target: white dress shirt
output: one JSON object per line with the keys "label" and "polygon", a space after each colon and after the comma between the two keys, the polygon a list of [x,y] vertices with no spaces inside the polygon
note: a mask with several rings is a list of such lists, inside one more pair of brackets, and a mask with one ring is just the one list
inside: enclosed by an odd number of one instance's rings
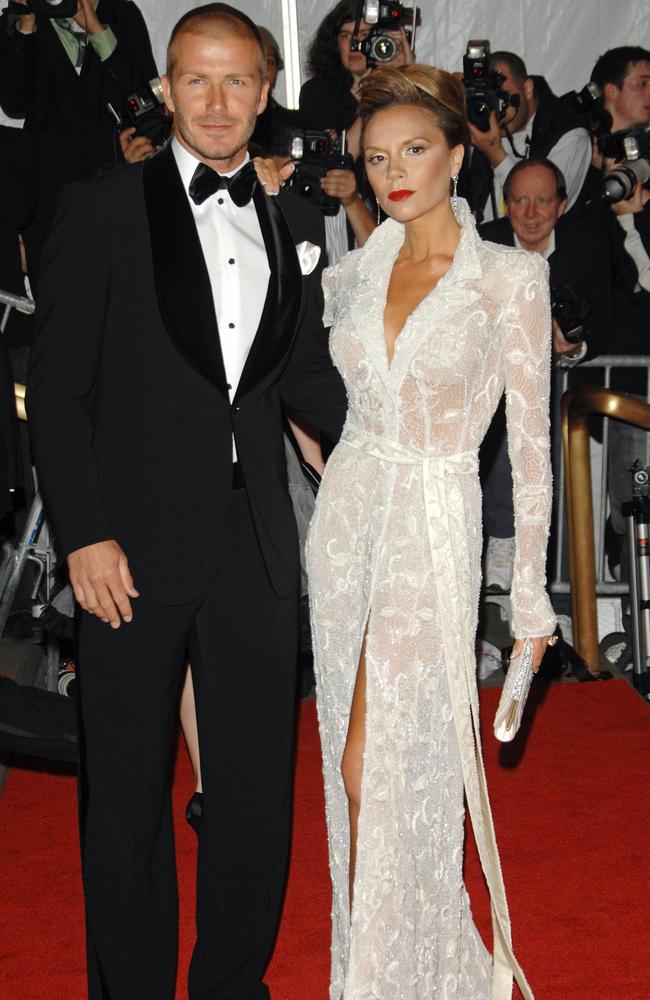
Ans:
{"label": "white dress shirt", "polygon": [[[261,318],[268,288],[270,273],[266,250],[254,202],[242,207],[235,206],[226,189],[221,189],[198,206],[189,196],[189,187],[194,173],[200,161],[173,138],[172,148],[194,218],[210,280],[230,400],[232,402]],[[233,461],[236,461],[236,451],[233,439]],[[240,167],[223,176],[232,176]]]}
{"label": "white dress shirt", "polygon": [[326,239],[327,262],[328,266],[332,266],[338,263],[349,251],[348,241],[347,216],[344,208],[341,204],[337,213],[335,216],[325,215],[324,219]]}
{"label": "white dress shirt", "polygon": [[[567,188],[567,210],[571,208],[581,191],[592,157],[592,148],[590,136],[584,128],[579,127],[564,133],[546,156],[563,172]],[[532,134],[535,115],[534,113],[523,130],[512,135],[513,144],[520,157],[514,155],[507,136],[502,137],[502,147],[506,155],[505,159],[493,169],[494,192],[499,218],[505,214],[505,205],[503,199],[503,186],[510,171],[521,157],[528,156],[528,148]],[[492,202],[489,195],[484,210],[483,222],[493,220]]]}
{"label": "white dress shirt", "polygon": [[650,258],[643,243],[640,235],[635,226],[633,213],[627,213],[617,216],[617,220],[624,233],[624,249],[634,263],[637,269],[637,280],[635,291],[645,290],[650,293]]}

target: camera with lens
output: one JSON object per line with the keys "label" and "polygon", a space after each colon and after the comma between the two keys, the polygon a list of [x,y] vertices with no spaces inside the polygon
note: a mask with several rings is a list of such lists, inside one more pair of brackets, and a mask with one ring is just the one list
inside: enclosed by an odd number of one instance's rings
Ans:
{"label": "camera with lens", "polygon": [[45,17],[52,18],[69,18],[74,16],[77,11],[77,0],[27,0],[27,4],[22,4],[15,2],[9,2],[7,9],[9,14],[18,17],[28,14],[38,14]]}
{"label": "camera with lens", "polygon": [[579,92],[571,91],[561,96],[561,100],[570,106],[582,119],[585,127],[589,132],[598,137],[610,132],[612,127],[612,115],[602,106],[602,91],[599,85],[590,80]]}
{"label": "camera with lens", "polygon": [[381,0],[369,0],[359,5],[355,30],[356,35],[361,19],[373,26],[367,37],[363,40],[353,37],[350,44],[350,50],[359,52],[364,55],[368,66],[388,63],[394,59],[398,52],[399,42],[385,32],[405,28],[410,46],[414,48],[415,29],[420,20],[420,8],[406,6],[398,2],[381,2]]}
{"label": "camera with lens", "polygon": [[551,287],[551,316],[557,323],[566,341],[575,344],[586,339],[589,332],[587,322],[591,313],[591,304],[585,299],[577,295],[569,284],[560,284]]}
{"label": "camera with lens", "polygon": [[469,40],[463,60],[463,77],[462,82],[465,88],[468,118],[471,124],[484,133],[490,130],[490,112],[494,111],[499,122],[504,119],[508,108],[519,108],[520,98],[518,94],[509,94],[501,86],[505,77],[497,71],[490,69],[490,42],[485,39]]}
{"label": "camera with lens", "polygon": [[119,131],[129,127],[135,127],[137,135],[148,137],[154,147],[158,147],[166,141],[170,134],[172,126],[172,119],[166,112],[164,102],[163,88],[160,78],[153,78],[144,87],[128,96],[119,113],[110,105],[108,106],[115,119]]}
{"label": "camera with lens", "polygon": [[354,162],[352,156],[345,152],[345,134],[340,138],[330,136],[328,132],[316,131],[305,131],[293,134],[290,143],[290,157],[296,164],[294,172],[286,182],[286,187],[299,196],[320,209],[324,215],[331,216],[338,214],[340,204],[339,199],[327,195],[321,187],[320,180],[332,169],[354,169]]}
{"label": "camera with lens", "polygon": [[638,184],[648,185],[650,178],[650,126],[637,125],[630,128],[602,136],[598,141],[598,147],[604,157],[620,161],[619,165],[603,177],[602,186],[602,195],[604,200],[613,203],[629,199],[633,194]]}

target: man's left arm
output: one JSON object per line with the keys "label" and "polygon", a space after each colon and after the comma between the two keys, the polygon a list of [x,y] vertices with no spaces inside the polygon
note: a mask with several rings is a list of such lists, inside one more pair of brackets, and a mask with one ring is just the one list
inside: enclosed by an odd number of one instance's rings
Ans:
{"label": "man's left arm", "polygon": [[328,343],[328,332],[322,324],[323,298],[321,283],[323,266],[321,262],[307,279],[310,286],[306,292],[307,302],[290,359],[279,383],[279,391],[284,404],[289,410],[326,436],[334,443],[338,440],[344,423],[347,407],[347,399],[342,380],[331,359]]}
{"label": "man's left arm", "polygon": [[592,146],[590,136],[584,128],[575,128],[565,133],[548,153],[548,157],[563,173],[567,188],[567,211],[571,208],[577,199],[583,186],[592,158]]}

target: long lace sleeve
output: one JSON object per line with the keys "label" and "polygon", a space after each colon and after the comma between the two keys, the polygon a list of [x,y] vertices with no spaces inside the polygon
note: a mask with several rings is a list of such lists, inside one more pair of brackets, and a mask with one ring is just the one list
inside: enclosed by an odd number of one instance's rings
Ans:
{"label": "long lace sleeve", "polygon": [[324,300],[323,323],[325,327],[330,327],[332,324],[336,315],[338,294],[337,295],[340,272],[340,265],[325,268],[322,275],[322,287]]}
{"label": "long lace sleeve", "polygon": [[520,256],[521,270],[513,274],[514,290],[503,320],[505,326],[504,365],[508,443],[512,472],[516,546],[511,594],[513,631],[517,638],[551,635],[557,623],[546,590],[546,558],[552,500],[552,477],[550,460],[549,416],[551,325],[547,263],[539,254]]}

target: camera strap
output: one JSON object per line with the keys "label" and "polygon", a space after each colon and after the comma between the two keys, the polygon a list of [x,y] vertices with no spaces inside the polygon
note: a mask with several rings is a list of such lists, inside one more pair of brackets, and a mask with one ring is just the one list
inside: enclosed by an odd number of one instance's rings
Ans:
{"label": "camera strap", "polygon": [[510,146],[513,155],[518,159],[528,159],[530,155],[530,150],[531,142],[530,138],[527,134],[524,141],[525,151],[523,154],[518,151],[514,143],[513,135],[506,126],[503,130]]}

